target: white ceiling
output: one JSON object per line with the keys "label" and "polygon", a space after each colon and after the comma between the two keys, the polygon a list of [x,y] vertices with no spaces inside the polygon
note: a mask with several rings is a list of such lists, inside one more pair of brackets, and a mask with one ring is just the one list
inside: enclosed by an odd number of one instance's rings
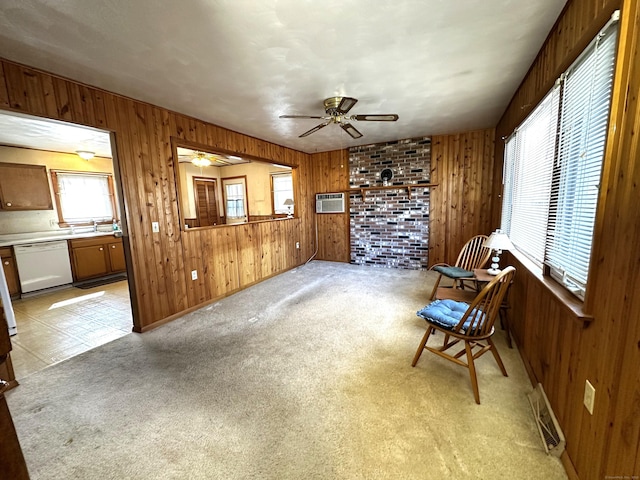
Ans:
{"label": "white ceiling", "polygon": [[92,151],[96,156],[112,158],[109,132],[89,127],[83,127],[68,123],[5,111],[0,111],[0,145],[23,147],[73,154],[78,151]]}
{"label": "white ceiling", "polygon": [[[259,138],[306,152],[325,151],[357,145],[495,126],[567,0],[402,0],[383,2],[364,0],[194,0],[182,2],[173,0],[3,0],[0,15],[0,56],[202,119]],[[296,137],[320,122],[312,119],[278,119],[281,114],[323,115],[323,98],[345,95],[360,99],[349,114],[397,113],[400,118],[397,122],[359,122],[355,125],[365,136],[354,141],[335,124],[305,138]]]}

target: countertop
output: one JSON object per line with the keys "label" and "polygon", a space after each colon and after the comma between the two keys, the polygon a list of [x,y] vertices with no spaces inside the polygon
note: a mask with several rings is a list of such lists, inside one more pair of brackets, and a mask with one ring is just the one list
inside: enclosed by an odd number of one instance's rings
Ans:
{"label": "countertop", "polygon": [[93,229],[86,231],[78,230],[73,232],[69,229],[59,231],[37,232],[14,234],[0,235],[0,247],[14,246],[19,245],[38,243],[51,241],[98,237],[103,236],[122,236],[122,232],[110,230],[106,231],[93,231]]}

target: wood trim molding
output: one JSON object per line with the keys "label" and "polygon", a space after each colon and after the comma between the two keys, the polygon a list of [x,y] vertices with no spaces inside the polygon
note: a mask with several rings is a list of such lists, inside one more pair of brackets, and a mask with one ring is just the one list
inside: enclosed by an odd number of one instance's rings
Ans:
{"label": "wood trim molding", "polygon": [[531,277],[535,278],[553,297],[575,320],[581,322],[585,328],[594,320],[593,314],[587,312],[585,304],[556,281],[549,276],[543,274],[541,270],[530,260],[524,255],[516,250],[508,251],[523,267],[527,269]]}

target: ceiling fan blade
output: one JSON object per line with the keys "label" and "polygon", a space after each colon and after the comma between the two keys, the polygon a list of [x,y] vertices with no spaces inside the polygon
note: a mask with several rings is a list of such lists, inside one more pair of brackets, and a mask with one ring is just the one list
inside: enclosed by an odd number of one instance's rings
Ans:
{"label": "ceiling fan blade", "polygon": [[320,124],[309,130],[300,135],[299,134],[299,138],[305,137],[323,128],[328,125],[329,122],[324,123]]}
{"label": "ceiling fan blade", "polygon": [[359,121],[397,121],[400,117],[396,114],[362,114],[360,115],[352,115],[351,119]]}
{"label": "ceiling fan blade", "polygon": [[356,104],[358,100],[354,98],[350,97],[342,97],[342,98],[337,108],[336,107],[337,112],[341,114],[345,114]]}
{"label": "ceiling fan blade", "polygon": [[296,115],[282,115],[278,117],[281,118],[290,118],[299,119],[297,118],[304,119],[323,119],[326,117],[320,116],[316,116]]}
{"label": "ceiling fan blade", "polygon": [[342,129],[346,131],[351,137],[355,139],[359,138],[363,136],[361,132],[360,132],[352,125],[348,123],[346,123],[340,125]]}

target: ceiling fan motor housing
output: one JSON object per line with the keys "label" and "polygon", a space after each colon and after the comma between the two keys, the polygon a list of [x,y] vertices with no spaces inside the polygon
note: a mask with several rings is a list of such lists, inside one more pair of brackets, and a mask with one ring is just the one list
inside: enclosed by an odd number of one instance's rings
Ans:
{"label": "ceiling fan motor housing", "polygon": [[335,116],[344,114],[348,111],[354,106],[357,101],[355,98],[347,97],[331,97],[324,100],[325,112],[329,115]]}

